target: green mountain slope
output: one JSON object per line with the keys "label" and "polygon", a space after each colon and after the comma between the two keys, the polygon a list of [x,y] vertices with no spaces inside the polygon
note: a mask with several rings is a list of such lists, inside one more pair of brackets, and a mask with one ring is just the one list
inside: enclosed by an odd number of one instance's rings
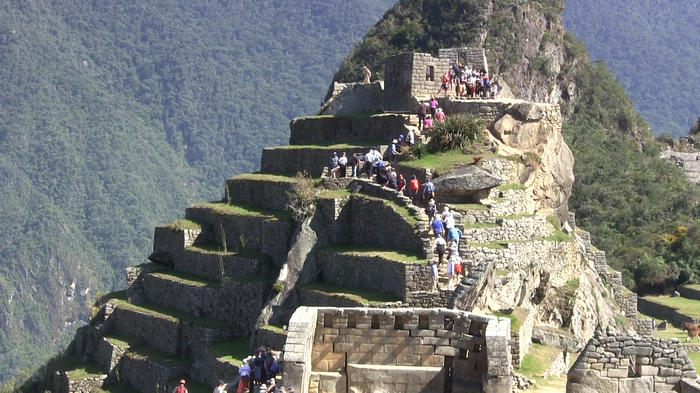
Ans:
{"label": "green mountain slope", "polygon": [[166,0],[145,3],[65,1],[11,0],[0,4],[0,163],[0,328],[0,383],[23,369],[38,364],[63,345],[76,326],[88,318],[88,304],[99,292],[124,287],[123,268],[142,262],[151,251],[153,226],[180,216],[188,201],[221,198],[222,181],[232,174],[257,169],[262,146],[286,143],[290,117],[316,110],[332,71],[362,31],[379,18],[391,2],[288,1]]}
{"label": "green mountain slope", "polygon": [[700,17],[700,4],[687,0],[642,0],[633,2],[590,0],[569,0],[563,14],[566,27],[574,32],[586,44],[592,59],[604,59],[627,92],[656,135],[667,133],[677,137],[687,134],[693,122],[700,114],[700,104],[697,99],[700,94],[700,55],[696,49],[700,34],[695,26]]}
{"label": "green mountain slope", "polygon": [[[697,186],[688,183],[679,169],[658,159],[660,147],[654,140],[649,127],[636,112],[624,89],[602,63],[589,63],[584,45],[563,28],[561,14],[564,4],[560,1],[511,1],[493,2],[478,0],[402,0],[376,24],[346,58],[334,78],[340,81],[354,74],[363,63],[376,67],[389,55],[409,50],[437,53],[437,48],[458,45],[483,45],[486,49],[493,79],[508,83],[516,97],[560,103],[565,119],[564,135],[576,158],[574,188],[569,208],[577,214],[577,224],[591,232],[594,242],[607,252],[609,262],[624,273],[625,285],[642,293],[667,290],[681,283],[699,280],[700,256],[696,246],[700,233],[699,209],[700,193]],[[454,28],[456,19],[463,21],[458,33],[442,34]],[[460,18],[463,12],[471,13],[469,18]]]}

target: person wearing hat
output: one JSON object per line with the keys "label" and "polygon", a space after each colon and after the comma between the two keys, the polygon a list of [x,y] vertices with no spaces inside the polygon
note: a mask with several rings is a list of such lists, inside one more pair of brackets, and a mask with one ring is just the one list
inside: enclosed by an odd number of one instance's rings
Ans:
{"label": "person wearing hat", "polygon": [[398,141],[397,139],[393,139],[391,144],[389,148],[390,152],[390,161],[392,164],[396,164],[396,162],[398,155]]}
{"label": "person wearing hat", "polygon": [[173,393],[188,393],[188,391],[185,386],[186,382],[185,379],[181,379],[179,382],[178,386],[177,386],[173,389]]}
{"label": "person wearing hat", "polygon": [[214,389],[213,393],[226,393],[225,387],[227,386],[223,380],[219,380],[218,382],[218,386]]}
{"label": "person wearing hat", "polygon": [[246,360],[244,360],[239,368],[240,380],[237,389],[237,393],[243,393],[249,387],[250,381],[251,368]]}

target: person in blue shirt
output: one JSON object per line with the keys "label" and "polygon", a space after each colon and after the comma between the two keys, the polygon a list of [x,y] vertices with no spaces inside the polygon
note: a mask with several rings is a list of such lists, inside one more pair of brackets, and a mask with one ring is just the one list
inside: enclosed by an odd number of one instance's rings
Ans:
{"label": "person in blue shirt", "polygon": [[434,220],[430,226],[433,230],[434,235],[437,236],[438,234],[444,237],[445,236],[444,229],[444,225],[440,217],[436,216]]}
{"label": "person in blue shirt", "polygon": [[430,178],[429,177],[423,187],[423,199],[424,201],[428,201],[431,199],[435,199],[435,187]]}
{"label": "person in blue shirt", "polygon": [[459,246],[459,242],[463,233],[459,228],[455,227],[452,228],[447,231],[447,242],[454,241],[456,242],[457,250]]}

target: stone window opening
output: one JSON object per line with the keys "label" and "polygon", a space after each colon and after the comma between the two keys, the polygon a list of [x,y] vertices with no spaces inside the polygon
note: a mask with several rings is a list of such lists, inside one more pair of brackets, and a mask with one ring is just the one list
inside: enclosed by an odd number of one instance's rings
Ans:
{"label": "stone window opening", "polygon": [[472,321],[471,325],[470,323],[468,334],[472,336],[479,337],[483,337],[484,330],[485,326],[485,324],[477,323],[473,321]]}
{"label": "stone window opening", "polygon": [[350,328],[356,328],[356,315],[354,314],[349,314],[348,316],[348,320],[347,327]]}
{"label": "stone window opening", "polygon": [[482,350],[482,345],[480,344],[475,344],[473,350],[473,352],[478,353],[480,353]]}
{"label": "stone window opening", "polygon": [[378,315],[372,315],[371,324],[371,329],[379,329],[380,323],[380,316]]}
{"label": "stone window opening", "polygon": [[428,66],[426,69],[426,81],[434,81],[434,66]]}
{"label": "stone window opening", "polygon": [[418,329],[428,329],[429,327],[429,317],[426,315],[420,315],[419,318],[419,322]]}
{"label": "stone window opening", "polygon": [[466,349],[460,349],[459,355],[459,359],[468,359],[470,350]]}
{"label": "stone window opening", "polygon": [[444,322],[444,329],[449,331],[453,330],[454,326],[454,319],[455,318],[446,316]]}
{"label": "stone window opening", "polygon": [[642,364],[641,360],[641,356],[637,356],[631,355],[629,356],[628,377],[640,377],[642,373],[641,372],[641,368]]}
{"label": "stone window opening", "polygon": [[333,322],[332,315],[328,313],[325,313],[324,316],[324,328],[332,328],[333,326]]}
{"label": "stone window opening", "polygon": [[404,316],[395,316],[395,320],[394,329],[397,330],[403,330],[404,328]]}

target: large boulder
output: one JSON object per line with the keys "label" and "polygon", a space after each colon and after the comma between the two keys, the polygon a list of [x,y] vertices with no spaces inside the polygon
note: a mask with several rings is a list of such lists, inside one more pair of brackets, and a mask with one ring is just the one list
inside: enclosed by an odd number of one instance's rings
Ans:
{"label": "large boulder", "polygon": [[474,165],[468,165],[459,168],[449,173],[434,180],[436,194],[442,200],[456,203],[473,201],[481,197],[491,189],[501,184],[501,179],[485,171]]}

